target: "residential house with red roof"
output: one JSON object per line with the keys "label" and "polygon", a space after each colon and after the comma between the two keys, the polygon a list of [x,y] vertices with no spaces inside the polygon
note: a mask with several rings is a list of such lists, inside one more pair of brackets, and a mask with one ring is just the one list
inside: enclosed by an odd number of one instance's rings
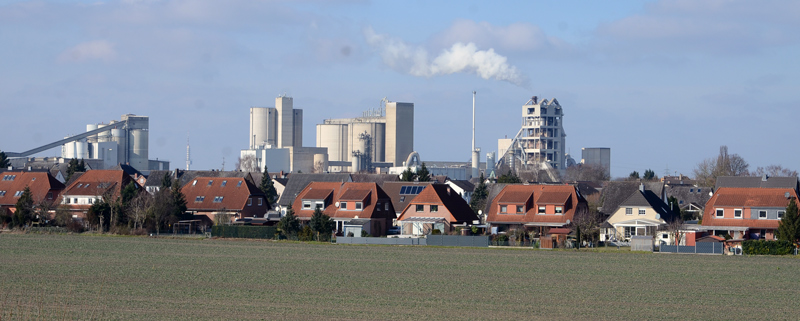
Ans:
{"label": "residential house with red roof", "polygon": [[324,214],[332,218],[336,223],[336,232],[346,235],[349,230],[353,231],[354,236],[360,236],[360,231],[365,231],[371,235],[376,236],[385,235],[395,216],[395,211],[391,199],[381,188],[377,183],[367,182],[311,182],[302,190],[298,193],[292,204],[295,215],[302,221],[310,221],[315,209],[319,208]]}
{"label": "residential house with red roof", "polygon": [[749,188],[719,187],[707,202],[701,226],[707,230],[710,234],[720,236],[728,235],[732,238],[726,243],[734,246],[743,240],[755,239],[776,240],[775,233],[790,201],[799,205],[797,191],[793,188],[763,188],[753,187]]}
{"label": "residential house with red roof", "polygon": [[89,170],[76,179],[72,180],[61,195],[60,203],[70,209],[73,213],[73,218],[85,218],[89,208],[96,202],[100,200],[106,195],[114,199],[120,196],[122,191],[128,184],[133,183],[138,188],[142,187],[135,179],[122,170]]}
{"label": "residential house with red roof", "polygon": [[262,191],[246,177],[196,177],[183,186],[181,190],[187,201],[187,211],[192,213],[196,218],[204,220],[208,224],[215,222],[218,215],[225,215],[225,220],[234,220],[244,218],[264,217],[271,207]]}
{"label": "residential house with red roof", "polygon": [[454,225],[461,224],[471,224],[475,221],[479,220],[478,216],[474,213],[464,198],[449,185],[441,184],[432,184],[424,188],[405,208],[397,219],[400,226],[402,235],[422,235],[429,234],[433,229],[437,229],[443,232],[448,232],[452,231]]}
{"label": "residential house with red roof", "polygon": [[30,188],[34,204],[41,204],[43,201],[49,208],[56,204],[60,193],[64,190],[65,186],[48,172],[46,171],[35,172],[31,171],[5,171],[0,174],[3,178],[0,181],[0,211],[10,214],[14,212],[16,208],[16,204],[26,187]]}
{"label": "residential house with red roof", "polygon": [[550,228],[559,228],[568,226],[578,211],[588,211],[588,206],[586,201],[577,190],[575,186],[569,185],[543,185],[511,184],[505,186],[491,201],[488,210],[486,222],[491,225],[493,232],[500,232],[515,228],[522,228],[535,231],[542,235],[546,234]]}

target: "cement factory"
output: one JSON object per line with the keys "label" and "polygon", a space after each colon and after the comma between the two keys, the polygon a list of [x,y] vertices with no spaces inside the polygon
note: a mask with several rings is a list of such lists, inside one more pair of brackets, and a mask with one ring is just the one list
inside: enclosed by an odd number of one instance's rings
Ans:
{"label": "cement factory", "polygon": [[20,153],[6,152],[7,156],[15,158],[22,158],[57,147],[61,145],[61,158],[39,158],[25,159],[27,167],[32,163],[62,163],[66,160],[73,159],[83,159],[91,169],[104,169],[111,168],[120,164],[127,164],[145,174],[152,170],[162,170],[169,169],[169,161],[149,160],[149,117],[128,114],[122,115],[119,121],[113,120],[108,123],[90,124],[86,125],[86,132],[72,136]]}

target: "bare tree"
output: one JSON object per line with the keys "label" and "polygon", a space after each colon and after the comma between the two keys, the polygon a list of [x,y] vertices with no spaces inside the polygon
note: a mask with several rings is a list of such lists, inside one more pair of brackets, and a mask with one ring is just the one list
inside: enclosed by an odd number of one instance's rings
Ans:
{"label": "bare tree", "polygon": [[253,155],[246,155],[242,157],[239,157],[236,164],[236,168],[241,171],[246,172],[261,172],[259,167],[257,158]]}
{"label": "bare tree", "polygon": [[791,170],[787,168],[784,168],[780,165],[769,165],[765,167],[758,167],[756,171],[752,172],[752,176],[756,176],[760,177],[766,175],[772,177],[797,177],[798,175],[797,171]]}
{"label": "bare tree", "polygon": [[564,179],[567,181],[608,181],[610,178],[610,174],[606,170],[605,166],[598,164],[576,164],[575,166],[567,167]]}
{"label": "bare tree", "polygon": [[674,240],[674,245],[679,245],[683,237],[681,233],[681,229],[683,228],[684,222],[680,216],[678,216],[667,222],[667,229],[669,233],[673,236]]}
{"label": "bare tree", "polygon": [[129,206],[130,206],[127,212],[128,220],[133,223],[135,230],[142,228],[145,221],[149,214],[152,210],[153,198],[150,194],[146,193],[141,193],[133,199],[132,199]]}
{"label": "bare tree", "polygon": [[596,238],[599,232],[599,228],[601,223],[600,213],[595,210],[589,209],[588,206],[579,206],[576,210],[571,223],[572,228],[578,238],[579,243],[578,245],[580,248],[580,240],[590,240],[593,242],[597,242]]}
{"label": "bare tree", "polygon": [[321,160],[314,162],[314,166],[312,172],[313,173],[323,173],[327,170],[326,169],[324,166],[324,162]]}
{"label": "bare tree", "polygon": [[706,159],[697,165],[694,171],[695,178],[701,185],[709,187],[715,186],[717,177],[724,176],[745,176],[749,175],[748,169],[749,165],[742,157],[737,154],[729,154],[727,146],[722,145],[720,149],[719,155],[715,158]]}
{"label": "bare tree", "polygon": [[224,208],[219,209],[214,216],[214,225],[225,225],[230,223],[232,219],[233,215],[232,213],[228,212],[226,208],[222,207]]}

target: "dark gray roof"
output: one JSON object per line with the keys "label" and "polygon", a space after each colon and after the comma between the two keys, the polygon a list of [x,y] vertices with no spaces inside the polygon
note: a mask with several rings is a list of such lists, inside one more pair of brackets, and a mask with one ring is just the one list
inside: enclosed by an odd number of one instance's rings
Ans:
{"label": "dark gray roof", "polygon": [[601,212],[606,215],[610,215],[614,213],[622,202],[629,197],[634,191],[638,191],[640,184],[644,184],[646,190],[649,190],[659,197],[663,196],[664,186],[663,182],[650,182],[628,181],[613,181],[611,182],[607,182],[601,193]]}
{"label": "dark gray roof", "polygon": [[724,187],[753,188],[791,188],[797,190],[799,186],[798,185],[798,177],[752,177],[722,176],[717,178],[714,190]]}
{"label": "dark gray roof", "polygon": [[683,208],[693,203],[703,209],[705,205],[710,198],[709,192],[711,192],[711,188],[707,188],[694,186],[678,185],[676,186],[669,186],[665,187],[666,194],[667,198],[674,197],[679,201],[679,205]]}
{"label": "dark gray roof", "polygon": [[353,182],[372,182],[381,185],[385,182],[392,182],[400,180],[398,175],[394,174],[361,174],[355,173],[350,175]]}
{"label": "dark gray roof", "polygon": [[495,183],[493,184],[487,184],[487,190],[488,190],[485,207],[484,206],[483,213],[488,215],[492,203],[494,198],[496,198],[503,189],[510,184],[500,183]]}
{"label": "dark gray roof", "polygon": [[465,191],[469,192],[473,192],[475,188],[474,184],[467,180],[448,180],[452,183]]}
{"label": "dark gray roof", "polygon": [[636,190],[617,207],[652,207],[661,217],[663,219],[668,222],[672,220],[673,216],[666,203],[658,196],[650,190],[643,190],[645,191]]}
{"label": "dark gray roof", "polygon": [[283,207],[287,207],[294,202],[294,200],[299,193],[311,182],[353,182],[350,173],[323,173],[319,174],[313,173],[305,174],[307,173],[294,173],[288,177],[288,181],[278,201],[278,204]]}

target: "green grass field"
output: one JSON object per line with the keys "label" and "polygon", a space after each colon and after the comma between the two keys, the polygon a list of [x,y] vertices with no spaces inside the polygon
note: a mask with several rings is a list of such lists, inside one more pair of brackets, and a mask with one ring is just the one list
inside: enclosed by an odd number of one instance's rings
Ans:
{"label": "green grass field", "polygon": [[29,319],[266,319],[270,320],[313,319],[505,319],[509,320],[640,319],[799,319],[800,313],[800,260],[794,257],[741,257],[612,252],[541,251],[510,249],[362,246],[217,239],[212,240],[72,235],[0,235],[0,320]]}

